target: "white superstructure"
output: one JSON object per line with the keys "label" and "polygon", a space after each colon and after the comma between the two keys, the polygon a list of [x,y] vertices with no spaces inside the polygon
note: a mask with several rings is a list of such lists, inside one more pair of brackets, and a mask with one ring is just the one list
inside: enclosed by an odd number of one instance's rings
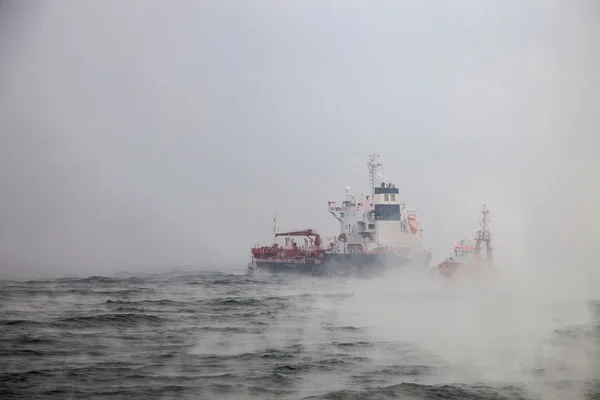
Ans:
{"label": "white superstructure", "polygon": [[371,154],[368,165],[371,189],[371,195],[362,195],[357,198],[350,193],[350,188],[346,188],[346,195],[341,205],[337,205],[335,201],[329,201],[329,212],[340,222],[340,234],[334,242],[334,251],[342,253],[355,252],[374,252],[382,250],[404,252],[421,251],[422,230],[419,223],[417,212],[408,208],[401,201],[399,190],[391,183],[379,183],[379,173],[382,165],[378,160],[378,154]]}

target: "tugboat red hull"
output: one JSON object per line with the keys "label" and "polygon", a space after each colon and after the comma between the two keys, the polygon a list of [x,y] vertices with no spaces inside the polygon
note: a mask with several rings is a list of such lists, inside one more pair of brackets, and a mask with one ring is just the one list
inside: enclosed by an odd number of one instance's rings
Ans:
{"label": "tugboat red hull", "polygon": [[459,262],[445,261],[440,264],[439,264],[435,270],[442,276],[448,278],[450,278],[459,268],[459,267],[463,264]]}
{"label": "tugboat red hull", "polygon": [[434,268],[434,272],[441,276],[449,279],[456,275],[460,273],[466,272],[470,275],[486,269],[486,266],[485,262],[468,262],[448,261],[444,261]]}

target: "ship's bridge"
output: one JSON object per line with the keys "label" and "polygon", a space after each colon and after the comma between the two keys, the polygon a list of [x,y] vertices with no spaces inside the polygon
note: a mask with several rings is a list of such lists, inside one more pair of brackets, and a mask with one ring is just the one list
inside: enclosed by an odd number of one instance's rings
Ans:
{"label": "ship's bridge", "polygon": [[399,190],[392,183],[382,183],[380,187],[376,187],[374,196],[375,210],[375,216],[376,220],[387,221],[400,221],[400,213]]}

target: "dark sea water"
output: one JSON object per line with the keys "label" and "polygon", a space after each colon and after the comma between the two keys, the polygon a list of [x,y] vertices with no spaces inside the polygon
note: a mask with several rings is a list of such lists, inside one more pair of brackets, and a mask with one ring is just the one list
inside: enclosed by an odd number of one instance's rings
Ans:
{"label": "dark sea water", "polygon": [[576,296],[531,294],[529,290],[517,291],[458,287],[419,278],[396,276],[367,280],[270,276],[248,277],[242,274],[186,272],[145,275],[0,282],[0,399],[460,399],[600,399],[598,330],[597,321],[600,308],[596,302]]}

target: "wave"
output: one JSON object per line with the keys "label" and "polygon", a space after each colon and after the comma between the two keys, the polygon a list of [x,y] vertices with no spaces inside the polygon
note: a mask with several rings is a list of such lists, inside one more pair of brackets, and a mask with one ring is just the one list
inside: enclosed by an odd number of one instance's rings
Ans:
{"label": "wave", "polygon": [[68,328],[81,328],[104,327],[110,326],[113,327],[130,327],[142,325],[149,325],[158,326],[163,324],[167,321],[161,317],[145,314],[134,314],[136,313],[118,314],[109,313],[105,314],[86,316],[80,316],[57,319],[56,324]]}
{"label": "wave", "polygon": [[471,386],[463,385],[429,385],[413,383],[400,383],[402,384],[372,388],[360,391],[356,390],[344,390],[329,392],[322,395],[315,396],[303,397],[304,400],[327,400],[331,399],[340,400],[377,399],[391,399],[395,398],[412,399],[450,399],[473,400],[526,400],[531,398],[530,395],[524,388],[516,386],[494,387],[482,385],[475,385]]}

